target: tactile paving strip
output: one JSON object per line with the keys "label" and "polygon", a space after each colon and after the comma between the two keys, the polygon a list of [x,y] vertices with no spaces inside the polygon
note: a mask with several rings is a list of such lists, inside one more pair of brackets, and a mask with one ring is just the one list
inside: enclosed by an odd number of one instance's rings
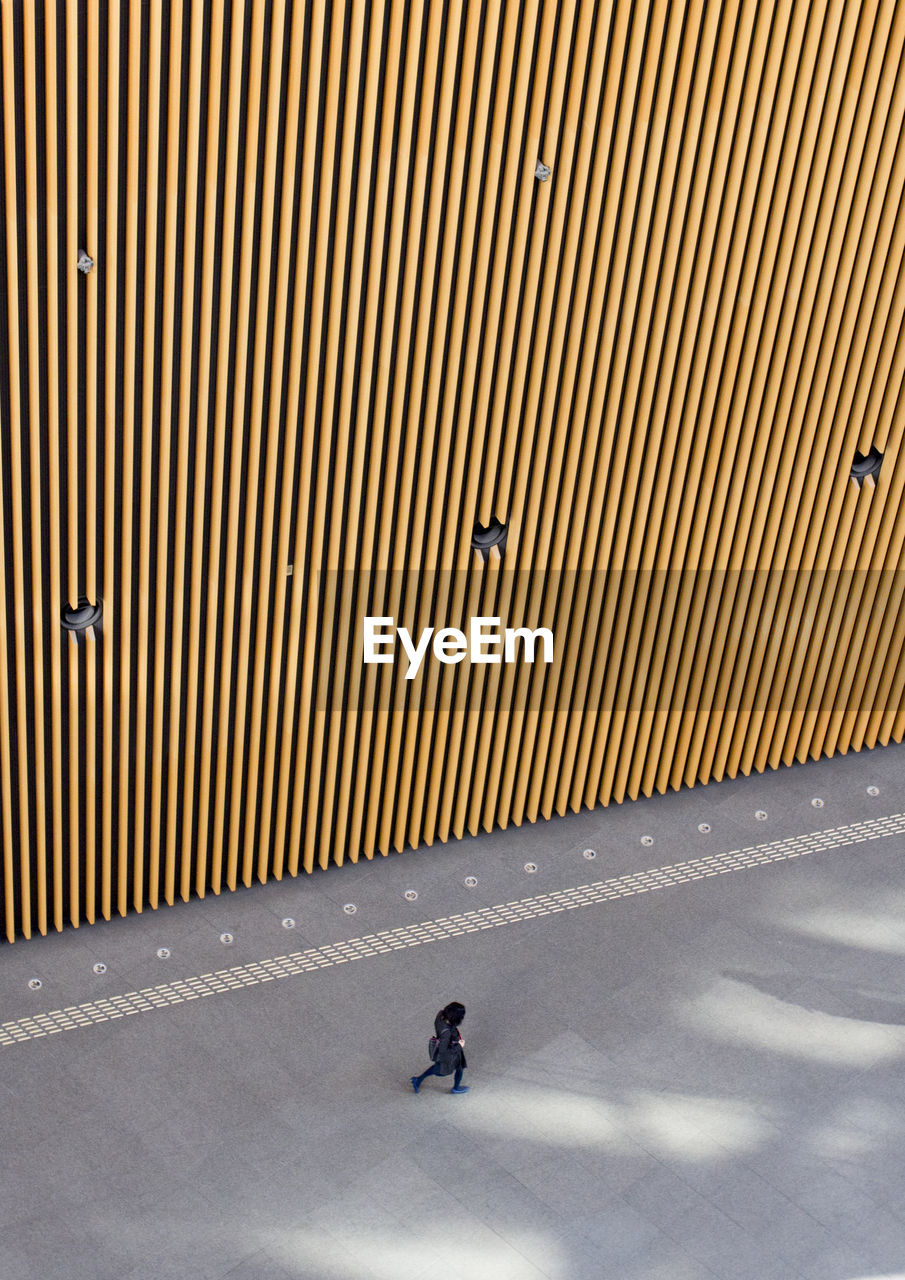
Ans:
{"label": "tactile paving strip", "polygon": [[35,1039],[221,993],[327,968],[358,959],[433,942],[710,877],[769,864],[905,832],[905,814],[896,814],[641,871],[410,925],[154,986],[0,1024],[0,1047]]}

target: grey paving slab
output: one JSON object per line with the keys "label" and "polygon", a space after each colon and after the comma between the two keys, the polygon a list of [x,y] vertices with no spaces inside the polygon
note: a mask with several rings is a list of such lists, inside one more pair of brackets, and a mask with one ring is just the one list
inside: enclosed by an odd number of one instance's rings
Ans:
{"label": "grey paving slab", "polygon": [[447,1193],[429,1174],[407,1155],[397,1152],[362,1173],[358,1181],[359,1190],[411,1225],[442,1216],[443,1208],[450,1208]]}
{"label": "grey paving slab", "polygon": [[[459,936],[0,1048],[0,1134],[6,1165],[0,1184],[0,1280],[152,1280],[426,1280],[437,1275],[531,1280],[858,1280],[899,1274],[905,1260],[905,840],[899,835]],[[905,810],[904,749],[888,748],[582,814],[188,904],[5,949],[0,957],[2,1021],[462,912]],[[450,997],[465,1002],[471,1093],[454,1099],[448,1081],[428,1081],[416,1099],[407,1078],[424,1067],[433,1014]],[[35,994],[26,985],[40,959],[44,987]],[[453,1262],[441,1244],[452,1235],[459,1250]],[[172,945],[170,961],[156,960],[157,945]],[[109,965],[104,976],[90,971],[95,956]],[[237,938],[229,949],[218,942],[224,928]]]}
{"label": "grey paving slab", "polygon": [[540,1220],[550,1216],[552,1221],[585,1215],[589,1218],[607,1215],[611,1204],[619,1200],[604,1184],[566,1154],[552,1155],[544,1152],[532,1165],[523,1167],[515,1177],[545,1209]]}
{"label": "grey paving slab", "polygon": [[610,1190],[620,1193],[657,1168],[660,1161],[636,1140],[626,1134],[621,1136],[618,1145],[609,1148],[579,1147],[574,1149],[574,1158],[577,1165],[587,1170],[589,1175]]}
{"label": "grey paving slab", "polygon": [[133,1269],[128,1275],[150,1276],[156,1264],[160,1274],[176,1276],[181,1265],[184,1275],[197,1275],[205,1278],[219,1276],[260,1248],[254,1225],[223,1216],[198,1192],[190,1187],[177,1186],[169,1199],[156,1204],[151,1213],[133,1212],[130,1216],[117,1212],[97,1217],[92,1224],[96,1235],[110,1247],[110,1241],[118,1241],[121,1248],[128,1249]]}
{"label": "grey paving slab", "polygon": [[283,1267],[265,1251],[261,1250],[228,1272],[224,1280],[292,1280],[292,1273]]}
{"label": "grey paving slab", "polygon": [[827,1248],[815,1251],[799,1263],[799,1271],[805,1280],[850,1280],[855,1276],[859,1280],[866,1275],[865,1268],[871,1266],[863,1252],[846,1245],[833,1244]]}
{"label": "grey paving slab", "polygon": [[104,1240],[85,1227],[81,1215],[74,1212],[65,1215],[57,1213],[48,1221],[42,1213],[3,1227],[3,1246],[0,1258],[0,1276],[5,1280],[15,1280],[23,1276],[42,1276],[55,1280],[81,1275],[95,1277],[99,1280],[113,1280],[128,1273],[130,1263],[129,1252],[121,1249],[115,1241]]}
{"label": "grey paving slab", "polygon": [[633,1261],[649,1255],[657,1248],[672,1255],[679,1253],[676,1242],[646,1215],[637,1211],[622,1196],[610,1195],[602,1198],[596,1208],[590,1211],[586,1210],[566,1219],[570,1236],[579,1243],[579,1253],[593,1255],[603,1271],[618,1271],[631,1266]]}
{"label": "grey paving slab", "polygon": [[658,1232],[652,1242],[646,1247],[627,1256],[616,1256],[615,1261],[609,1263],[600,1246],[573,1249],[569,1260],[571,1280],[598,1280],[603,1275],[619,1276],[619,1280],[714,1280],[715,1273],[694,1260],[675,1242]]}
{"label": "grey paving slab", "polygon": [[656,1223],[663,1233],[676,1240],[692,1257],[719,1275],[754,1280],[757,1275],[776,1273],[782,1264],[786,1264],[771,1239],[750,1235],[731,1218],[705,1197],[698,1194],[676,1175],[664,1168],[638,1181],[624,1193],[624,1198],[636,1211]]}
{"label": "grey paving slab", "polygon": [[722,1164],[709,1165],[686,1161],[670,1166],[685,1181],[753,1238],[769,1238],[771,1249],[796,1269],[814,1255],[832,1248],[838,1241],[827,1229],[804,1209],[764,1179],[743,1167],[734,1166],[727,1168]]}

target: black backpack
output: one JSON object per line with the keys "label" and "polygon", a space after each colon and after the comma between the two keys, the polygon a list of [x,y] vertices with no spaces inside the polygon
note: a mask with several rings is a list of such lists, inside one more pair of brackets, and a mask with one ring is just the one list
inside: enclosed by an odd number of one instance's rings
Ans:
{"label": "black backpack", "polygon": [[[431,1062],[436,1062],[439,1056],[440,1038],[438,1035],[432,1035],[429,1040],[429,1058]],[[457,1027],[447,1024],[456,1037],[454,1041],[451,1036],[449,1043],[451,1045],[459,1043],[459,1035]]]}

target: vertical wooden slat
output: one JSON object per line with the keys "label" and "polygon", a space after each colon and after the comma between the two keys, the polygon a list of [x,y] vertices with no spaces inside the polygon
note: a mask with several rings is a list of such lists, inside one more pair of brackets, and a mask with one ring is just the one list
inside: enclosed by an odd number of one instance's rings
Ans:
{"label": "vertical wooden slat", "polygon": [[[44,576],[44,513],[42,509],[42,446],[47,411],[39,379],[39,346],[43,317],[39,294],[39,261],[42,250],[37,241],[39,230],[37,219],[29,216],[20,232],[17,254],[24,270],[26,284],[27,342],[27,376],[23,367],[23,400],[27,399],[27,459],[22,457],[23,483],[27,486],[30,528],[24,530],[30,552],[31,588],[31,654],[33,701],[32,730],[34,737],[34,765],[33,794],[35,810],[34,848],[36,915],[39,933],[47,933],[48,880],[47,875],[48,832],[46,818],[45,685],[44,674],[45,625],[42,584]],[[24,83],[25,199],[28,210],[37,209],[39,148],[44,153],[42,122],[43,105],[37,101],[35,11],[27,4],[21,9]]]}
{"label": "vertical wooden slat", "polygon": [[20,313],[20,238],[25,230],[20,228],[19,202],[21,198],[17,159],[15,71],[15,15],[11,4],[0,9],[5,106],[4,115],[4,143],[6,198],[6,264],[9,359],[9,395],[10,415],[8,444],[11,474],[11,492],[8,498],[12,524],[13,599],[21,605],[14,610],[15,661],[15,689],[9,689],[15,702],[19,829],[17,836],[19,855],[20,929],[26,938],[30,937],[36,905],[32,897],[34,889],[30,857],[33,835],[29,814],[31,782],[29,775],[27,671],[25,657],[26,631],[26,608],[20,607],[26,597],[23,504],[22,499],[24,478],[21,435],[23,414],[27,412],[28,364],[23,352]]}
{"label": "vertical wooden slat", "polygon": [[[195,319],[198,261],[203,259],[203,237],[198,225],[202,221],[200,159],[204,121],[202,108],[205,31],[205,12],[201,5],[191,6],[186,140],[188,148],[185,164],[185,214],[182,298],[177,300],[180,334],[180,366],[177,415],[178,447],[175,506],[172,599],[173,661],[169,677],[170,728],[166,785],[168,800],[166,839],[166,897],[169,902],[175,892],[178,855],[180,896],[187,901],[193,879],[192,810],[193,791],[188,757],[193,754],[192,712],[187,713],[185,738],[181,739],[182,719],[183,675],[198,677],[196,608],[200,609],[200,570],[196,567],[189,579],[189,630],[185,635],[187,562],[190,551],[197,567],[202,526],[194,519],[203,507],[203,470],[194,472],[194,496],[189,491],[189,473],[192,462],[204,457],[205,423],[199,416],[193,430],[191,423],[196,400],[192,384],[197,367]],[[180,785],[182,771],[183,823],[182,839],[177,851]]]}
{"label": "vertical wooden slat", "polygon": [[[253,856],[257,845],[257,874],[262,881],[266,877],[271,850],[270,833],[274,802],[276,733],[282,672],[283,640],[287,599],[295,566],[289,563],[295,455],[298,435],[298,411],[288,412],[290,385],[298,396],[298,383],[283,373],[294,354],[294,369],[300,370],[299,337],[303,327],[301,315],[304,273],[293,248],[303,239],[298,220],[306,215],[298,199],[305,128],[312,125],[304,107],[303,59],[292,56],[286,96],[288,135],[283,161],[283,207],[281,211],[278,282],[279,322],[275,335],[270,404],[271,422],[285,422],[282,478],[277,495],[276,457],[271,453],[265,511],[273,503],[275,526],[275,586],[271,627],[273,639],[265,714],[263,704],[265,677],[259,667],[260,689],[254,704],[251,729],[251,754],[256,755],[259,735],[263,738],[259,819],[256,831],[250,822],[246,831],[245,860]],[[307,7],[303,0],[294,0],[289,46],[295,52],[305,47],[304,33]],[[282,843],[273,848],[272,870],[277,879],[282,875],[285,853]],[[291,318],[296,318],[294,329],[290,330]]]}
{"label": "vertical wooden slat", "polygon": [[[239,574],[239,548],[243,522],[242,509],[246,502],[245,537],[256,510],[260,446],[260,419],[246,420],[249,332],[252,321],[251,278],[261,250],[256,242],[254,212],[261,176],[258,166],[258,130],[261,106],[262,46],[265,28],[263,6],[250,5],[243,15],[249,32],[240,39],[234,26],[236,63],[232,86],[232,102],[244,103],[245,117],[240,128],[234,118],[229,133],[243,136],[241,152],[236,156],[235,198],[236,236],[234,268],[231,274],[236,295],[232,305],[237,309],[232,322],[233,368],[224,365],[218,384],[232,401],[230,411],[231,451],[227,525],[223,547],[225,581],[219,654],[219,688],[218,755],[214,793],[213,858],[225,857],[225,867],[215,871],[215,888],[224,874],[229,889],[237,887],[238,827],[244,743],[247,656],[244,665],[240,654],[239,685],[233,686],[234,636],[237,610],[248,618],[251,605],[251,582]],[[240,740],[230,745],[230,724],[234,713],[242,728]],[[232,211],[232,173],[227,180],[227,210]],[[233,805],[228,804],[227,771],[232,775]]]}
{"label": "vertical wooden slat", "polygon": [[[126,849],[120,846],[114,878],[114,856],[116,845],[114,826],[115,771],[119,762],[113,746],[117,730],[115,714],[116,681],[114,639],[117,634],[118,595],[116,585],[118,552],[116,511],[118,442],[121,433],[117,410],[119,370],[115,354],[118,348],[119,252],[123,215],[120,199],[119,141],[122,124],[120,113],[120,53],[123,17],[121,0],[110,0],[107,10],[106,154],[102,157],[107,177],[106,240],[99,250],[103,255],[105,353],[104,384],[103,453],[104,457],[103,597],[105,641],[103,645],[103,717],[101,848],[101,913],[106,920],[112,915],[114,882],[125,886]],[[122,909],[122,894],[118,894],[118,904]]]}
{"label": "vertical wooden slat", "polygon": [[[58,132],[57,17],[56,7],[50,4],[44,12],[44,63],[47,208],[46,244],[47,278],[47,368],[48,390],[47,406],[48,526],[48,569],[51,609],[59,608],[64,596],[61,557],[64,528],[61,483],[61,441],[65,412],[60,383],[60,349],[61,333],[58,284],[60,271],[59,250],[60,221],[58,212],[65,180],[61,162],[61,139]],[[51,612],[48,621],[50,656],[52,737],[50,763],[53,816],[53,913],[55,929],[62,930],[64,917],[64,824],[62,715],[64,695],[62,676],[65,651],[58,617]]]}
{"label": "vertical wooden slat", "polygon": [[[315,4],[306,13],[309,31],[304,114],[305,130],[301,153],[299,220],[294,309],[294,330],[289,362],[289,382],[286,413],[297,438],[293,462],[298,471],[296,485],[286,487],[280,527],[280,546],[292,546],[290,565],[300,567],[307,563],[308,514],[313,475],[314,440],[306,412],[307,399],[304,386],[305,342],[311,342],[311,314],[308,301],[309,270],[316,240],[318,202],[315,188],[319,131],[323,128],[320,102],[322,86],[324,45],[329,38],[322,13]],[[278,876],[287,868],[293,876],[298,870],[298,851],[293,847],[287,848],[287,822],[290,778],[292,769],[293,717],[298,678],[300,640],[307,574],[293,573],[284,646],[285,687],[283,691],[282,733],[273,730],[274,774],[274,810],[273,814],[275,865]],[[287,505],[294,495],[295,511]]]}
{"label": "vertical wooden slat", "polygon": [[[85,400],[85,540],[84,595],[92,605],[98,603],[98,539],[99,517],[98,470],[98,328],[100,301],[98,294],[98,265],[81,281],[85,310],[85,343],[83,352]],[[95,261],[99,256],[99,162],[101,98],[99,76],[99,62],[101,31],[101,6],[98,0],[90,0],[85,9],[85,48],[84,87],[87,107],[84,125],[87,163],[81,181],[86,207],[83,247]],[[96,633],[92,627],[85,635],[85,696],[82,711],[85,727],[84,775],[85,851],[84,915],[88,923],[94,923],[98,853],[97,810],[98,793],[97,756],[99,712],[97,697],[98,682]]]}
{"label": "vertical wooden slat", "polygon": [[[221,0],[214,0],[208,33],[209,81],[203,88],[206,99],[205,141],[207,164],[204,187],[197,197],[203,202],[196,251],[201,261],[201,280],[193,282],[200,293],[197,368],[198,389],[195,414],[194,487],[192,510],[191,583],[187,676],[182,853],[185,880],[191,875],[197,893],[203,897],[208,885],[207,832],[208,794],[212,747],[209,722],[215,656],[209,656],[201,696],[203,611],[208,612],[208,639],[216,620],[217,578],[208,581],[209,568],[203,561],[207,520],[213,525],[212,536],[219,534],[220,499],[216,484],[222,470],[222,450],[211,428],[216,334],[214,330],[215,274],[219,269],[217,234],[217,207],[220,176],[220,114],[224,91],[223,80],[228,15]],[[209,454],[214,455],[212,490],[208,489]],[[199,712],[205,716],[199,737]],[[209,502],[211,515],[205,515]]]}
{"label": "vertical wooden slat", "polygon": [[[15,686],[7,680],[10,669],[10,641],[7,603],[9,599],[7,578],[8,522],[11,501],[6,475],[6,461],[4,448],[0,453],[0,804],[2,808],[3,855],[3,912],[5,933],[8,941],[13,942],[19,929],[27,935],[27,921],[23,918],[20,925],[16,919],[16,892],[24,893],[24,886],[17,863],[17,835],[13,818],[15,800],[12,758],[17,731],[15,720]],[[0,209],[6,211],[13,196],[10,181],[8,142],[8,125],[14,106],[5,57],[0,57]],[[6,291],[0,299],[0,332],[8,345],[4,355],[7,368],[13,349],[9,341],[9,315],[12,304],[5,261],[0,261],[0,278]],[[0,386],[0,443],[11,438],[13,428],[8,378]],[[58,929],[62,927],[60,915],[55,911],[55,924]],[[0,43],[6,38],[0,28]]]}
{"label": "vertical wooden slat", "polygon": [[[152,907],[158,904],[161,875],[161,852],[164,857],[163,891],[166,902],[173,904],[175,881],[175,849],[162,848],[164,782],[167,775],[163,758],[165,698],[169,674],[166,662],[168,628],[172,626],[169,563],[170,526],[175,516],[170,488],[171,461],[174,449],[174,377],[179,339],[176,326],[177,306],[176,290],[179,177],[182,112],[181,87],[183,68],[183,0],[173,0],[168,17],[168,66],[161,65],[162,87],[161,121],[166,127],[166,150],[160,161],[163,172],[159,212],[163,217],[163,259],[158,265],[162,281],[159,326],[161,353],[159,448],[157,469],[156,542],[156,569],[153,598],[154,668],[151,725],[149,828],[149,899]],[[167,795],[167,803],[175,808],[174,788]],[[173,701],[178,708],[178,693]],[[179,531],[184,535],[184,522]]]}
{"label": "vertical wooden slat", "polygon": [[130,6],[122,11],[129,14],[125,65],[120,67],[127,83],[125,132],[127,141],[126,200],[124,223],[125,254],[123,355],[125,360],[123,399],[121,486],[123,510],[119,551],[120,595],[118,617],[120,645],[118,835],[119,857],[118,910],[125,915],[131,882],[133,907],[141,911],[143,904],[142,876],[130,854],[134,829],[134,782],[131,764],[134,721],[131,714],[133,670],[133,627],[136,617],[134,590],[141,585],[133,583],[134,504],[140,483],[141,419],[137,404],[138,376],[141,354],[138,335],[139,319],[136,303],[139,272],[139,220],[144,212],[139,194],[141,74],[142,64],[141,13]]}
{"label": "vertical wooden slat", "polygon": [[[252,631],[257,619],[259,637],[263,640],[266,630],[275,535],[274,520],[276,479],[280,432],[279,403],[281,363],[268,348],[271,341],[279,352],[285,339],[287,240],[281,221],[281,194],[292,192],[289,182],[280,193],[277,182],[281,136],[280,107],[288,88],[281,59],[291,16],[283,2],[274,6],[270,35],[269,74],[262,78],[262,111],[259,143],[263,160],[260,223],[248,236],[252,253],[258,244],[270,247],[261,257],[249,389],[250,412],[249,434],[252,453],[241,580],[241,624],[233,760],[234,775],[230,816],[230,847],[228,862],[235,882],[239,859],[241,805],[246,806],[245,837],[242,843],[242,881],[251,884],[257,828],[257,782],[263,685],[268,646],[260,642],[252,655]],[[263,503],[260,528],[258,522],[257,484],[253,484],[262,454]],[[247,748],[248,787],[240,786],[241,770]],[[249,717],[241,710],[248,704]],[[269,396],[264,394],[269,378]]]}
{"label": "vertical wooden slat", "polygon": [[[19,878],[16,863],[16,847],[13,824],[13,783],[10,756],[10,748],[15,732],[10,709],[10,690],[4,677],[0,682],[0,798],[2,802],[4,917],[4,926],[7,940],[12,943],[16,937],[15,899],[17,879],[22,893],[25,887]],[[0,610],[0,661],[3,673],[9,670],[9,641],[6,618],[6,608]],[[0,599],[6,601],[6,557],[5,536],[0,531]],[[62,928],[62,916],[55,911],[54,923],[57,929]],[[0,474],[0,501],[7,499]],[[8,429],[8,423],[0,418],[0,429]],[[28,936],[23,919],[21,932]]]}
{"label": "vertical wooden slat", "polygon": [[[157,223],[158,200],[163,196],[160,186],[161,157],[159,153],[160,113],[164,106],[162,99],[162,14],[160,5],[150,7],[144,71],[148,83],[141,90],[145,100],[143,128],[144,153],[141,176],[146,198],[139,213],[143,251],[136,264],[136,285],[143,299],[141,351],[136,350],[136,363],[140,370],[141,391],[140,414],[136,405],[135,431],[138,460],[138,472],[135,496],[138,532],[135,637],[136,712],[134,730],[135,767],[131,803],[134,814],[132,856],[136,909],[145,899],[152,908],[158,906],[157,865],[146,866],[147,768],[147,742],[148,716],[154,702],[148,697],[150,661],[150,621],[154,603],[151,573],[151,554],[154,474],[161,462],[155,455],[155,434],[158,429],[155,378],[155,342],[159,321],[159,284],[165,263],[158,262]],[[149,880],[149,891],[144,890],[146,875]]]}

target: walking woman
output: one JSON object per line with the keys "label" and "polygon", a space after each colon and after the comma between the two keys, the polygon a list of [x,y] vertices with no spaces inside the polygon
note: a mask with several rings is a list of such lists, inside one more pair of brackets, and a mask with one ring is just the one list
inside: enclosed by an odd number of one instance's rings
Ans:
{"label": "walking woman", "polygon": [[465,1008],[461,1003],[452,1002],[439,1012],[435,1019],[435,1036],[431,1039],[430,1050],[432,1065],[419,1076],[410,1078],[415,1093],[419,1092],[420,1086],[427,1077],[433,1075],[443,1077],[454,1073],[454,1082],[450,1093],[463,1095],[470,1087],[462,1084],[462,1074],[467,1065],[464,1053],[464,1039],[458,1029],[465,1015]]}

